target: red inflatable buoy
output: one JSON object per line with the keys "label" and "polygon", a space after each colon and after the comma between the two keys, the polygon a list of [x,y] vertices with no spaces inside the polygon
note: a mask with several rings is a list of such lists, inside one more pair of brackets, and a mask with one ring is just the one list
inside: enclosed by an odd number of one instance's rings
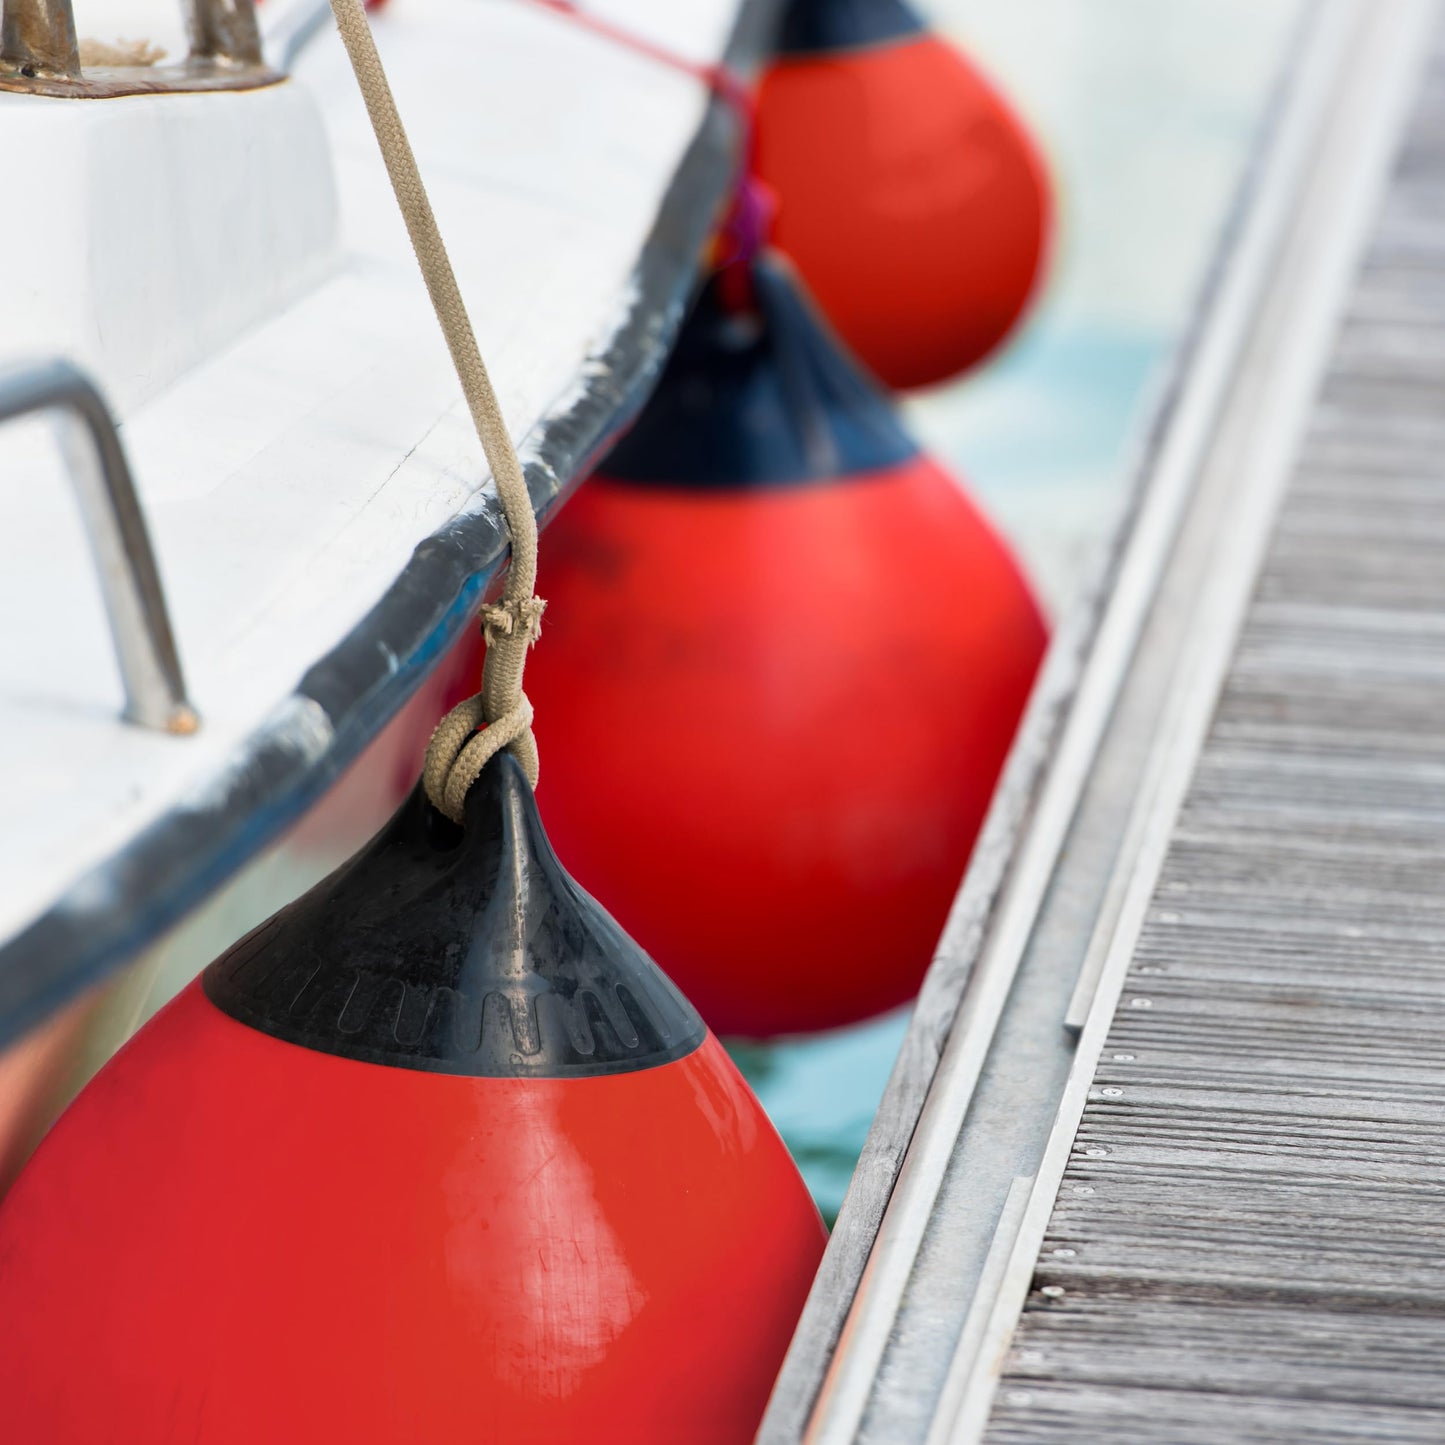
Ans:
{"label": "red inflatable buoy", "polygon": [[793,0],[785,13],[778,54],[761,81],[757,107],[756,170],[778,200],[773,242],[793,259],[822,309],[854,352],[888,385],[904,389],[937,383],[974,364],[1002,340],[1023,311],[1041,269],[1049,232],[1051,204],[1047,175],[1038,149],[1012,107],[972,63],[925,27],[903,0]]}
{"label": "red inflatable buoy", "polygon": [[578,877],[658,960],[717,1031],[757,1036],[838,1026],[903,1002],[915,992],[942,927],[1046,644],[1043,619],[1010,552],[960,487],[903,434],[889,406],[828,338],[784,271],[765,259],[753,264],[751,307],[730,311],[716,278],[702,296],[640,421],[550,525],[537,589],[550,600],[547,631],[527,670],[546,767],[539,798],[549,829]]}
{"label": "red inflatable buoy", "polygon": [[12,1323],[0,1361],[5,1439],[49,1445],[315,1445],[453,1441],[741,1442],[751,1441],[823,1246],[822,1224],[784,1147],[723,1051],[685,1000],[561,868],[546,842],[521,768],[505,754],[491,762],[468,796],[464,831],[435,815],[417,792],[365,852],[220,959],[110,1063],[55,1128],[0,1209],[0,1310]]}

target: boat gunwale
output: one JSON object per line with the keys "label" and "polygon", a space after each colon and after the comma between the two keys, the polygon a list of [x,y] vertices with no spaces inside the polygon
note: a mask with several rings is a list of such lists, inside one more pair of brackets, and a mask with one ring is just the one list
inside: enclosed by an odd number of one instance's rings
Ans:
{"label": "boat gunwale", "polygon": [[[36,917],[0,945],[0,1050],[83,993],[105,982],[204,902],[315,805],[408,702],[473,621],[507,554],[506,531],[494,489],[488,488],[452,520],[422,540],[382,597],[338,643],[304,673],[295,687],[212,775],[199,782],[104,862],[81,873]],[[540,418],[518,445],[540,527],[633,420],[651,393],[701,275],[703,259],[741,157],[743,123],[734,100],[715,89],[665,191],[629,279],[625,315],[602,347],[582,360],[566,403]],[[775,29],[781,0],[741,0],[720,63],[730,71],[749,73],[762,61]]]}

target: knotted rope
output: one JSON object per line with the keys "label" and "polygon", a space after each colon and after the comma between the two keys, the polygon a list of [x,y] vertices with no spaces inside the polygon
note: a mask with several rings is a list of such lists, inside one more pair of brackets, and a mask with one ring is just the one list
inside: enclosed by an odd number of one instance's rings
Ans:
{"label": "knotted rope", "polygon": [[482,611],[486,648],[482,692],[453,709],[436,728],[428,745],[423,780],[428,797],[438,809],[459,823],[466,793],[492,755],[509,746],[535,787],[539,767],[530,705],[521,689],[527,650],[537,639],[544,602],[534,595],[537,557],[537,527],[525,478],[505,423],[372,35],[361,0],[329,0],[361,91],[396,198],[494,481],[511,540],[511,558],[502,598]]}

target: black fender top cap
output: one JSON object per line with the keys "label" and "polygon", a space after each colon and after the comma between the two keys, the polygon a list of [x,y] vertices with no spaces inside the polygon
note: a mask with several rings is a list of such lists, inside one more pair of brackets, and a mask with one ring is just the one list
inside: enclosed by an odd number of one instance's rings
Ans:
{"label": "black fender top cap", "polygon": [[750,261],[751,307],[734,312],[724,299],[722,279],[714,277],[704,287],[682,329],[653,394],[634,425],[598,465],[596,481],[697,492],[824,485],[897,467],[913,459],[918,449],[901,426],[892,403],[842,347],[781,257],[762,253]]}
{"label": "black fender top cap", "polygon": [[775,48],[777,54],[789,58],[836,54],[871,48],[913,38],[925,30],[922,20],[905,0],[790,0],[784,11]]}
{"label": "black fender top cap", "polygon": [[628,1072],[663,1065],[693,1052],[707,1035],[700,1016],[653,962],[564,870],[545,835],[528,781],[516,760],[504,751],[489,763],[467,796],[463,829],[434,811],[419,786],[363,851],[233,947],[205,971],[202,985],[213,1004],[243,1024],[312,1050],[377,1064],[475,1077],[576,1078]]}

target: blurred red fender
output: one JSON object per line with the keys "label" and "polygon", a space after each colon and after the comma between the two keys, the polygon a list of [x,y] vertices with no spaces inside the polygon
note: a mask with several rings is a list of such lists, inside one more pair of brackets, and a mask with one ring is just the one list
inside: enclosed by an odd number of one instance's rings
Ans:
{"label": "blurred red fender", "polygon": [[847,344],[881,379],[894,388],[920,387],[943,381],[979,361],[1005,338],[1022,313],[1041,273],[1052,223],[1049,184],[1041,154],[1014,110],[974,64],[928,30],[899,0],[794,0],[785,20],[780,54],[762,77],[757,116],[756,171],[778,198],[774,243],[794,260],[816,299]]}
{"label": "blurred red fender", "polygon": [[537,588],[549,600],[546,627],[526,673],[543,761],[539,803],[556,847],[576,876],[676,981],[716,1031],[757,1036],[838,1026],[906,1001],[920,986],[1046,647],[1046,626],[1012,553],[961,487],[903,434],[886,403],[833,345],[785,274],[763,260],[750,268],[755,310],[735,312],[716,280],[704,294],[642,419],[548,527]]}

